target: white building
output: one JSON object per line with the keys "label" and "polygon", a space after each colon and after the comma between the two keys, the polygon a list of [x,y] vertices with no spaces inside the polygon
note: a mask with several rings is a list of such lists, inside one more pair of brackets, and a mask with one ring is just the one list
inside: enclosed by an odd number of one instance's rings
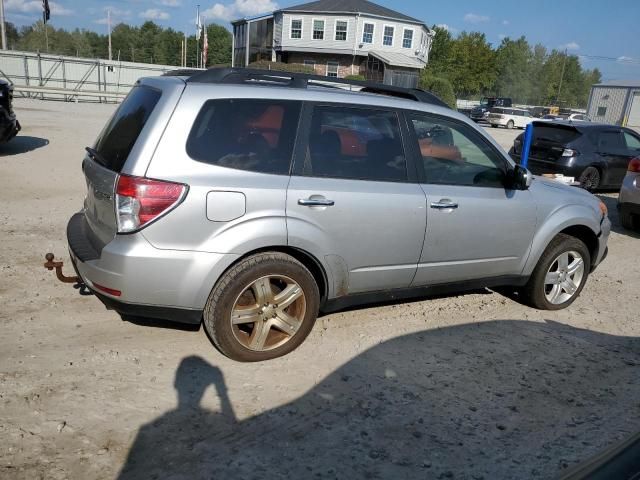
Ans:
{"label": "white building", "polygon": [[243,19],[232,22],[234,29],[233,66],[242,67],[260,60],[265,60],[310,66],[320,75],[339,77],[359,74],[370,80],[406,87],[416,87],[419,72],[427,64],[433,33],[422,21],[365,0],[318,0],[313,2],[277,10],[271,14],[249,19]]}
{"label": "white building", "polygon": [[640,127],[640,80],[631,80],[627,81],[615,81],[592,85],[587,110],[587,115],[594,121],[632,127]]}

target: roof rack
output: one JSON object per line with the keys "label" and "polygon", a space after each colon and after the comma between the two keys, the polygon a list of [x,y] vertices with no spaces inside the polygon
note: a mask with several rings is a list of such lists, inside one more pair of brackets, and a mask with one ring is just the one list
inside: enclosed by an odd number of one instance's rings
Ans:
{"label": "roof rack", "polygon": [[442,100],[432,93],[416,88],[404,88],[366,81],[352,80],[347,79],[281,71],[239,68],[210,68],[210,69],[192,74],[186,81],[190,83],[250,84],[279,86],[306,89],[309,85],[316,86],[334,87],[338,84],[362,87],[359,91],[402,98],[449,108]]}
{"label": "roof rack", "polygon": [[191,76],[202,72],[203,70],[192,68],[179,68],[181,69],[177,69],[164,72],[161,76]]}

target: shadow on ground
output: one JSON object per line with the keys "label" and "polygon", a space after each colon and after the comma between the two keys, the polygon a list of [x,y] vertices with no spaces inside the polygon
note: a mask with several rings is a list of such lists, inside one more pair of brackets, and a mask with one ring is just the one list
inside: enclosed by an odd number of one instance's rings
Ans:
{"label": "shadow on ground", "polygon": [[32,151],[45,146],[49,144],[49,139],[19,134],[7,143],[0,144],[0,157],[3,156],[15,155]]}
{"label": "shadow on ground", "polygon": [[[287,478],[471,478],[549,478],[634,432],[640,418],[640,339],[617,337],[573,328],[553,322],[541,323],[506,320],[424,331],[396,338],[369,349],[330,374],[308,393],[289,403],[245,420],[237,421],[221,370],[197,356],[184,358],[178,367],[174,384],[178,398],[178,407],[139,429],[119,479],[148,478]],[[203,394],[210,385],[217,390],[223,408],[217,413],[199,407]],[[288,364],[279,378],[264,378],[264,382],[284,382],[292,375],[305,375],[305,367]]]}
{"label": "shadow on ground", "polygon": [[640,233],[627,229],[622,226],[620,222],[619,213],[617,209],[617,197],[614,198],[609,196],[599,194],[595,196],[597,196],[600,200],[604,202],[607,207],[609,217],[612,223],[612,231],[621,234],[640,239]]}

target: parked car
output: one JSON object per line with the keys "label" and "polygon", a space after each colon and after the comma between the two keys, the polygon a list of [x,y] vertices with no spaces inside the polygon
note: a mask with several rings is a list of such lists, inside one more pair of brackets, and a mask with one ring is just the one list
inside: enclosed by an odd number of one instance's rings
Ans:
{"label": "parked car", "polygon": [[[522,290],[522,298],[535,308],[555,310],[567,307],[578,297],[590,273],[605,257],[610,226],[605,205],[590,193],[533,176],[515,163],[484,130],[428,93],[368,83],[361,93],[326,87],[326,77],[242,69],[212,69],[186,77],[167,76],[141,79],[118,108],[82,162],[88,188],[84,208],[69,219],[67,234],[71,259],[82,281],[105,305],[121,313],[203,324],[214,344],[226,355],[239,361],[257,361],[281,356],[300,345],[312,328],[319,311],[330,311],[356,304],[482,286],[508,285]],[[358,148],[345,149],[350,138]]]}
{"label": "parked car", "polygon": [[[600,188],[620,188],[630,160],[639,155],[640,135],[633,130],[613,125],[584,122],[555,121],[549,122],[535,121],[529,159],[527,167],[535,174],[558,173],[575,178],[585,190],[594,191]],[[522,148],[523,136],[519,135],[509,153],[514,160],[519,163]]]}
{"label": "parked car", "polygon": [[640,231],[640,141],[635,144],[638,156],[629,162],[628,169],[623,181],[618,200],[618,207],[620,215],[620,220],[623,227],[628,229]]}
{"label": "parked car", "polygon": [[491,109],[495,107],[512,107],[512,99],[505,97],[483,97],[480,102],[480,105],[472,109],[470,114],[470,118],[476,122],[483,121],[487,121],[489,114]]}
{"label": "parked car", "polygon": [[0,144],[8,142],[17,135],[21,128],[13,109],[13,86],[7,81],[0,79]]}
{"label": "parked car", "polygon": [[533,117],[529,111],[525,109],[496,107],[491,110],[487,120],[491,125],[493,127],[503,126],[509,129],[518,128],[525,128],[527,124],[533,120]]}
{"label": "parked car", "polygon": [[581,113],[571,113],[565,117],[566,120],[573,121],[584,121],[588,122],[592,120],[586,115]]}

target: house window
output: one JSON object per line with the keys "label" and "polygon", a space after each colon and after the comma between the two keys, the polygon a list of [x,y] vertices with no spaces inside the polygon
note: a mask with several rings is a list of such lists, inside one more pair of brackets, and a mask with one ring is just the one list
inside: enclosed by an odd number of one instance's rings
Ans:
{"label": "house window", "polygon": [[407,48],[408,49],[412,48],[413,32],[414,34],[413,30],[409,29],[405,29],[403,35],[403,48]]}
{"label": "house window", "polygon": [[335,32],[335,40],[338,41],[346,41],[347,37],[347,25],[348,25],[346,21],[336,21]]}
{"label": "house window", "polygon": [[291,29],[290,34],[292,39],[301,39],[302,37],[302,20],[300,19],[292,19],[291,22]]}
{"label": "house window", "polygon": [[328,77],[332,77],[337,78],[338,74],[339,62],[336,62],[331,61],[327,62],[327,71],[326,76]]}
{"label": "house window", "polygon": [[393,46],[394,27],[390,26],[384,26],[383,41],[383,45],[388,46]]}
{"label": "house window", "polygon": [[363,35],[362,42],[368,44],[373,44],[374,24],[372,23],[364,23],[363,31]]}
{"label": "house window", "polygon": [[607,108],[608,107],[603,107],[601,106],[597,108],[597,116],[605,116]]}
{"label": "house window", "polygon": [[324,39],[324,28],[325,24],[324,20],[313,20],[313,34],[312,38],[317,40],[321,40]]}

